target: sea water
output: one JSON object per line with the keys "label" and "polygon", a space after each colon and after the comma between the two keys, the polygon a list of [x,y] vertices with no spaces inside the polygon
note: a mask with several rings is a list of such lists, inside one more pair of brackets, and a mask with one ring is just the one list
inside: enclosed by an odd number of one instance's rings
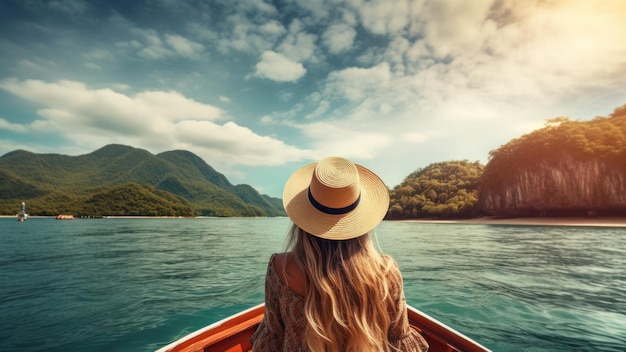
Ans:
{"label": "sea water", "polygon": [[[270,255],[283,249],[290,220],[283,218],[113,219],[84,219],[65,221],[43,218],[31,218],[22,224],[14,219],[0,219],[0,351],[152,351],[199,328],[262,302],[265,270]],[[382,251],[393,256],[402,270],[408,303],[496,351],[626,351],[626,228],[447,224],[408,222],[384,222],[378,227],[376,239]]]}

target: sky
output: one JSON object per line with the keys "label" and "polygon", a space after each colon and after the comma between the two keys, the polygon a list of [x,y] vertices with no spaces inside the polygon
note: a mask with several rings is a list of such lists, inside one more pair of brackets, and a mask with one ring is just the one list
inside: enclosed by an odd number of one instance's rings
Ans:
{"label": "sky", "polygon": [[262,193],[281,198],[284,182],[295,169],[328,156],[343,156],[376,172],[391,189],[412,172],[436,162],[459,160],[488,162],[489,152],[518,137],[543,127],[547,119],[565,116],[579,121],[607,115],[626,103],[626,0],[471,0],[412,1],[408,0],[205,0],[136,0],[132,1],[40,0],[1,0],[0,5],[0,156],[19,148],[36,153],[87,154],[113,142],[144,149],[154,154],[179,149],[192,151],[235,184],[249,184]]}

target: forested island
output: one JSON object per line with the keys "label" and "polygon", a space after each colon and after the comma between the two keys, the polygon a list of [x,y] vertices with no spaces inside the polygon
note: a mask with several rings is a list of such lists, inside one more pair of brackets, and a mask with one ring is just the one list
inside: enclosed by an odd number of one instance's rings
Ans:
{"label": "forested island", "polygon": [[626,104],[607,117],[598,117],[589,121],[575,121],[562,117],[547,121],[545,127],[513,140],[490,152],[488,164],[483,167],[479,162],[453,161],[432,164],[409,175],[402,183],[391,190],[391,204],[387,219],[441,218],[446,219],[485,216],[512,217],[539,216],[626,216]]}
{"label": "forested island", "polygon": [[[387,219],[453,219],[486,216],[510,217],[539,216],[626,216],[626,104],[607,117],[597,117],[589,121],[576,121],[562,116],[548,121],[545,127],[515,139],[490,152],[487,164],[463,160],[434,163],[409,174],[403,182],[390,190],[391,201]],[[144,150],[122,145],[108,145],[94,152],[79,156],[52,154],[37,154],[21,150],[10,152],[0,158],[0,214],[15,215],[22,201],[27,202],[30,215],[53,216],[59,214],[71,214],[80,217],[123,216],[285,216],[281,200],[260,194],[249,185],[232,185],[226,178],[193,153],[179,150],[154,155]]]}
{"label": "forested island", "polygon": [[518,138],[491,152],[489,161],[483,172],[478,195],[478,207],[485,213],[503,216],[585,216],[608,215],[626,216],[626,105],[617,109],[608,117],[599,117],[587,122],[574,121],[563,117],[549,120],[544,128]]}

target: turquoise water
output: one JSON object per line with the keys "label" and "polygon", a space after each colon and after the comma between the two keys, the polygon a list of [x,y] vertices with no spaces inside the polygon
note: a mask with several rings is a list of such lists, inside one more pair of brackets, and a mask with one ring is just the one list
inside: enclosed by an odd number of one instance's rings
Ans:
{"label": "turquoise water", "polygon": [[[281,250],[289,223],[286,218],[248,219],[99,219],[67,221],[34,218],[22,223],[9,219],[0,219],[0,351],[152,351],[190,332],[263,301],[263,284],[267,260],[270,254]],[[383,251],[395,257],[403,272],[408,303],[497,351],[626,351],[626,228],[606,228],[433,224],[402,222],[385,222],[379,226],[377,239]]]}

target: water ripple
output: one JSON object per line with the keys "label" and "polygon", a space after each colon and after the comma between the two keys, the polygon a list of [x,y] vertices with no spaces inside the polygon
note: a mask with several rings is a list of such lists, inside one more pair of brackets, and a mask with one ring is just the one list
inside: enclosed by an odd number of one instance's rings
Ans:
{"label": "water ripple", "polygon": [[[289,223],[280,219],[98,219],[61,222],[50,219],[33,219],[23,223],[0,219],[3,244],[0,248],[0,341],[3,351],[150,351],[192,331],[263,301],[265,270],[270,253],[281,251]],[[382,250],[395,258],[403,271],[405,291],[409,303],[497,351],[563,352],[568,351],[624,351],[626,342],[626,228],[596,228],[468,225],[385,222],[379,227],[377,238]]]}

